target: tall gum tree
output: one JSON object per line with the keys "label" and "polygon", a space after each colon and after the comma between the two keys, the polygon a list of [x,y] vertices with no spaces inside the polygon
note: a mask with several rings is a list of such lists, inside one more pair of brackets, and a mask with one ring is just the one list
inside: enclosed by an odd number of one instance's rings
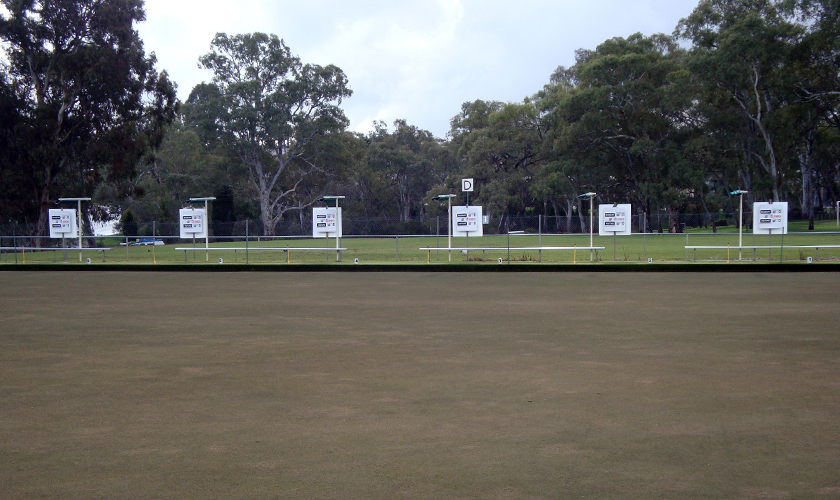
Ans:
{"label": "tall gum tree", "polygon": [[341,100],[351,95],[346,76],[339,67],[303,64],[276,35],[260,33],[233,35],[219,33],[213,39],[210,52],[200,58],[200,66],[213,72],[214,92],[204,89],[204,95],[211,96],[205,104],[213,109],[218,132],[248,170],[249,180],[259,199],[261,221],[265,235],[273,236],[277,225],[288,210],[299,210],[314,203],[316,195],[302,204],[295,194],[309,175],[327,169],[315,144],[321,136],[341,133],[349,123],[340,107]]}
{"label": "tall gum tree", "polygon": [[669,36],[658,34],[646,37],[638,33],[626,38],[613,38],[601,44],[593,51],[578,51],[574,68],[577,84],[558,105],[559,123],[566,123],[554,144],[555,154],[568,156],[584,168],[595,171],[590,177],[600,180],[597,189],[603,201],[629,200],[649,215],[653,204],[662,204],[668,208],[670,216],[669,231],[680,231],[677,215],[687,193],[696,183],[687,176],[681,147],[691,128],[691,93],[682,63],[684,53]]}
{"label": "tall gum tree", "polygon": [[783,173],[783,148],[778,137],[787,133],[788,124],[782,116],[795,96],[791,90],[791,70],[785,63],[790,60],[793,48],[803,35],[802,27],[794,23],[780,11],[778,3],[772,0],[702,0],[691,14],[679,22],[674,36],[692,41],[693,45],[687,60],[688,66],[704,84],[708,93],[721,92],[731,101],[754,130],[761,144],[752,154],[769,176],[773,201],[780,201],[782,197]]}
{"label": "tall gum tree", "polygon": [[151,147],[161,142],[165,125],[173,120],[176,109],[175,87],[165,74],[156,72],[154,54],[147,56],[134,24],[145,19],[143,0],[0,0],[6,12],[0,15],[0,32],[5,58],[3,71],[18,100],[17,119],[14,141],[26,150],[16,165],[30,179],[31,192],[25,201],[37,216],[36,233],[46,235],[48,210],[57,196],[91,195],[103,171],[111,179],[132,177],[137,163]]}

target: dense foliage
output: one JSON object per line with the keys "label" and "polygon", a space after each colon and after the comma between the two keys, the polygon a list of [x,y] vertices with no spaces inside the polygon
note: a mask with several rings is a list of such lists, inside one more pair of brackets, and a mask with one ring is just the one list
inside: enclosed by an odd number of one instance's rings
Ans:
{"label": "dense foliage", "polygon": [[46,231],[47,211],[59,196],[90,196],[102,182],[110,182],[120,200],[130,193],[125,189],[150,150],[161,142],[166,125],[174,119],[176,109],[175,88],[165,74],[155,70],[155,57],[145,55],[142,42],[133,26],[144,19],[143,0],[1,0],[6,12],[0,19],[0,37],[4,41],[0,87],[0,111],[3,115],[1,133],[0,191],[3,195],[0,213],[4,219],[35,222],[39,235]]}
{"label": "dense foliage", "polygon": [[154,56],[146,57],[131,24],[143,19],[142,0],[2,0],[9,13],[0,24],[6,56],[0,79],[0,157],[3,221],[36,220],[57,196],[94,194],[97,201],[118,211],[130,208],[138,219],[173,220],[182,201],[190,196],[216,195],[216,220],[261,219],[264,234],[273,234],[278,223],[299,216],[322,195],[345,195],[345,215],[416,220],[441,214],[442,205],[431,200],[436,194],[459,193],[460,178],[473,177],[477,188],[469,200],[500,220],[512,215],[541,214],[566,217],[569,227],[583,227],[586,210],[577,195],[595,190],[601,202],[629,202],[650,221],[650,214],[664,210],[671,217],[665,230],[680,231],[679,213],[704,213],[710,222],[718,210],[733,211],[732,189],[748,190],[748,200],[786,200],[795,212],[811,219],[840,196],[840,6],[829,0],[701,0],[693,12],[679,23],[673,34],[635,35],[607,40],[595,48],[577,50],[573,67],[557,69],[544,87],[517,103],[477,100],[463,104],[444,139],[399,119],[390,126],[378,121],[367,135],[350,133],[340,104],[351,93],[347,79],[338,67],[303,64],[277,36],[264,34],[216,35],[199,64],[211,72],[213,81],[196,86],[175,117],[172,84],[154,69]]}

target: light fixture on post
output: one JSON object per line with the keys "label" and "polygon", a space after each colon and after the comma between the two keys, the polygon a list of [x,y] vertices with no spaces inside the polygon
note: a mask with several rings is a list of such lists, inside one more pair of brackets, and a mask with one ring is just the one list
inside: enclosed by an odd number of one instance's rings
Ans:
{"label": "light fixture on post", "polygon": [[579,196],[580,199],[589,199],[590,203],[590,261],[594,261],[594,253],[593,248],[594,244],[593,235],[593,219],[594,205],[593,207],[594,197],[598,194],[594,192],[588,192],[580,195]]}
{"label": "light fixture on post", "polygon": [[447,222],[448,230],[448,259],[451,263],[451,245],[452,227],[451,204],[451,199],[457,195],[451,194],[445,194],[443,195],[437,195],[431,199],[438,201],[447,200],[448,204],[448,224]]}
{"label": "light fixture on post", "polygon": [[745,190],[735,190],[730,193],[731,196],[739,196],[740,200],[739,215],[739,262],[742,258],[742,235],[743,213],[743,196],[749,192]]}

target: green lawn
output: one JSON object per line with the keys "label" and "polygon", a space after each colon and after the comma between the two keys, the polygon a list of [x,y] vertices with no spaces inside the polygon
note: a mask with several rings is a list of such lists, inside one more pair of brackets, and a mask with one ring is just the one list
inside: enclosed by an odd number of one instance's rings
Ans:
{"label": "green lawn", "polygon": [[[83,251],[83,260],[90,258],[92,264],[113,263],[158,264],[175,263],[218,264],[219,258],[226,264],[246,263],[319,263],[336,265],[335,249],[335,239],[278,239],[274,240],[250,240],[247,246],[244,240],[212,243],[211,247],[237,247],[238,251],[203,251],[203,243],[197,243],[196,250],[176,251],[175,248],[192,248],[192,243],[168,239],[165,246],[114,246],[104,252]],[[722,232],[715,233],[652,234],[617,237],[593,237],[594,246],[605,247],[598,254],[598,262],[646,263],[649,257],[657,262],[712,261],[727,261],[727,249],[688,251],[684,246],[738,246],[738,232]],[[512,263],[590,263],[590,252],[586,250],[542,251],[516,249],[522,247],[548,246],[589,247],[589,235],[526,235],[488,236],[480,238],[453,238],[452,247],[495,248],[499,250],[471,251],[468,256],[460,251],[452,251],[451,262],[455,263],[496,264],[499,258]],[[432,263],[448,263],[447,251],[420,251],[425,247],[447,247],[447,237],[425,237],[343,238],[340,245],[349,249],[342,253],[342,265],[353,264],[357,258],[361,264],[386,263],[425,264],[428,258]],[[804,261],[809,257],[823,261],[840,261],[840,249],[823,249],[817,254],[816,249],[786,249],[781,256],[778,250],[757,250],[754,257],[759,261]],[[64,263],[64,252],[59,249],[44,252],[4,253],[0,256],[0,264],[29,263]],[[840,232],[801,232],[784,235],[784,245],[840,245]],[[746,233],[742,235],[744,245],[781,245],[782,237]],[[67,262],[79,262],[79,252],[67,251]],[[294,251],[295,247],[326,248],[322,251]],[[744,250],[741,259],[752,261],[753,250]],[[729,250],[728,260],[738,260],[738,252]],[[261,248],[291,248],[291,253]],[[113,238],[105,242],[117,243]]]}

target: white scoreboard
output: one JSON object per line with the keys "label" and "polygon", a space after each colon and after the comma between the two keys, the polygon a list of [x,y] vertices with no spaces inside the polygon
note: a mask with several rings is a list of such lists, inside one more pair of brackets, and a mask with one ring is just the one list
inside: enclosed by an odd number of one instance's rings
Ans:
{"label": "white scoreboard", "polygon": [[313,208],[313,238],[342,237],[342,225],[341,221],[342,217],[341,207],[327,207],[323,208]]}
{"label": "white scoreboard", "polygon": [[601,204],[599,207],[599,236],[618,235],[631,235],[631,204]]}
{"label": "white scoreboard", "polygon": [[185,208],[179,210],[180,232],[180,238],[184,239],[195,238],[205,238],[208,236],[206,214],[204,209],[195,209]]}
{"label": "white scoreboard", "polygon": [[787,234],[788,224],[788,202],[757,202],[753,204],[753,232],[756,234]]}
{"label": "white scoreboard", "polygon": [[479,237],[483,236],[483,227],[482,206],[451,206],[452,218],[451,222],[452,228],[452,236],[466,236]]}
{"label": "white scoreboard", "polygon": [[49,209],[48,213],[49,217],[49,222],[50,238],[56,238],[75,237],[77,232],[76,214],[76,210],[70,209]]}

